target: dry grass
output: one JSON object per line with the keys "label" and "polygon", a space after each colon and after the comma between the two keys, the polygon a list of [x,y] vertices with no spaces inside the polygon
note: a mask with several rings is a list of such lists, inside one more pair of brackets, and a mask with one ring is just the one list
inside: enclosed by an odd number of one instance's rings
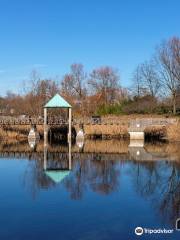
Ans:
{"label": "dry grass", "polygon": [[93,141],[91,140],[86,140],[85,143],[84,148],[84,152],[91,153],[127,153],[128,151],[128,147],[129,143],[128,141],[106,140]]}
{"label": "dry grass", "polygon": [[165,142],[156,142],[154,143],[150,142],[146,142],[145,144],[145,148],[147,152],[152,153],[159,153],[157,154],[167,153],[166,150],[167,152],[167,147],[169,143]]}
{"label": "dry grass", "polygon": [[[166,115],[150,114],[132,114],[128,115],[121,115],[117,116],[113,115],[108,115],[101,118],[105,120],[107,119],[110,120],[118,120],[127,122],[127,121],[135,119],[139,119],[152,118],[167,118],[167,116]],[[174,116],[169,116],[172,117]]]}
{"label": "dry grass", "polygon": [[[14,142],[14,140],[18,140],[25,139],[25,135],[15,131],[6,131],[1,128],[0,129],[0,138],[6,140],[6,139],[8,140],[12,139]],[[27,139],[27,136],[26,137]]]}
{"label": "dry grass", "polygon": [[172,125],[171,125],[167,127],[167,137],[169,141],[180,141],[180,122],[177,123]]}
{"label": "dry grass", "polygon": [[87,136],[98,135],[109,136],[110,138],[113,137],[128,137],[128,126],[114,125],[85,125],[84,127],[85,135]]}
{"label": "dry grass", "polygon": [[[113,153],[124,154],[128,152],[128,148],[129,142],[127,141],[107,140],[91,141],[93,140],[86,140],[84,144],[83,152],[86,153]],[[3,152],[31,152],[30,146],[29,145],[27,141],[21,142],[16,141],[11,139],[11,141],[7,140],[0,143],[0,151]],[[49,145],[48,148],[48,152],[59,153],[67,153],[68,151],[68,146],[64,145],[55,145],[53,146]],[[43,153],[44,151],[44,143],[45,142],[41,141],[37,144],[36,151],[38,153]],[[75,144],[76,145],[72,145],[72,153],[78,153],[79,149],[77,145]]]}
{"label": "dry grass", "polygon": [[[136,119],[155,118],[153,119],[160,118],[166,118],[165,114],[164,116],[145,114],[131,114],[133,115],[112,116],[110,115],[105,117],[101,117],[104,122],[114,122],[119,124],[107,124],[109,125],[104,124],[100,125],[85,125],[84,128],[86,136],[89,137],[94,135],[98,135],[103,137],[101,138],[116,138],[129,137],[128,132],[128,125],[131,120]],[[152,127],[147,127],[145,130],[145,134],[150,137],[162,138],[166,136],[166,128],[159,126],[154,126]]]}
{"label": "dry grass", "polygon": [[180,142],[175,142],[177,143],[172,142],[160,143],[157,142],[156,144],[148,143],[145,144],[145,148],[147,152],[152,153],[168,155],[170,157],[167,159],[180,162]]}
{"label": "dry grass", "polygon": [[[19,140],[23,139],[27,139],[28,133],[29,135],[30,127],[29,125],[16,125],[12,126],[6,125],[8,126],[4,126],[0,128],[0,138],[5,140],[8,139],[8,140],[11,139],[15,139]],[[43,135],[43,126],[39,125],[37,127],[37,131],[39,132],[42,137]]]}
{"label": "dry grass", "polygon": [[166,127],[162,126],[150,126],[146,128],[145,128],[144,132],[145,132],[146,137],[155,138],[161,139],[165,138],[167,134],[166,131]]}

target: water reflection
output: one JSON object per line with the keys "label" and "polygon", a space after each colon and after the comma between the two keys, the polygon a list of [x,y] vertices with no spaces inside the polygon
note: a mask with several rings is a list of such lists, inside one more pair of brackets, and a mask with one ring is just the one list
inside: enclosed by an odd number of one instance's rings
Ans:
{"label": "water reflection", "polygon": [[119,163],[115,161],[110,161],[95,159],[91,160],[87,159],[83,159],[85,160],[80,160],[75,162],[73,169],[73,173],[64,183],[65,186],[70,193],[70,195],[72,199],[81,199],[86,191],[89,187],[92,191],[105,195],[107,195],[114,191],[116,191],[118,188],[119,183],[118,180],[119,175],[119,171],[117,167]]}
{"label": "water reflection", "polygon": [[83,152],[84,143],[84,139],[76,139],[76,144],[81,152]]}
{"label": "water reflection", "polygon": [[132,163],[133,167],[130,169],[129,174],[132,178],[132,181],[136,192],[142,197],[150,201],[156,211],[161,214],[162,218],[165,222],[167,220],[174,224],[176,219],[180,216],[180,164],[176,162],[172,162],[162,161],[158,162],[152,161],[154,162],[139,163],[141,162]]}
{"label": "water reflection", "polygon": [[77,200],[83,200],[86,193],[91,192],[99,196],[112,196],[114,193],[121,192],[122,184],[122,177],[128,179],[127,183],[131,193],[136,192],[139,197],[150,203],[153,209],[160,215],[164,221],[169,222],[173,225],[175,221],[180,215],[180,144],[162,143],[147,143],[143,146],[132,145],[124,141],[84,141],[83,150],[76,145],[49,145],[40,141],[34,149],[30,148],[26,142],[19,144],[14,144],[0,143],[0,151],[1,157],[8,156],[15,158],[20,158],[25,157],[29,159],[28,165],[24,173],[23,183],[25,188],[32,194],[33,198],[38,197],[38,193],[43,189],[47,190],[60,187],[67,192],[70,199]]}
{"label": "water reflection", "polygon": [[58,183],[62,181],[64,179],[70,174],[71,166],[71,143],[68,144],[68,166],[64,165],[64,162],[62,158],[57,160],[52,159],[54,160],[48,158],[48,148],[46,143],[44,143],[44,165],[43,163],[44,168],[44,172],[53,182]]}
{"label": "water reflection", "polygon": [[39,142],[39,139],[32,138],[28,138],[28,141],[30,149],[33,149],[31,150],[36,151],[36,148]]}

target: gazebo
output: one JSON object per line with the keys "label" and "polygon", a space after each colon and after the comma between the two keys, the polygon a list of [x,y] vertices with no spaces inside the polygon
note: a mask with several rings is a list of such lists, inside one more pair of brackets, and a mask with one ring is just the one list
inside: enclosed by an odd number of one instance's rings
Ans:
{"label": "gazebo", "polygon": [[68,119],[69,124],[68,131],[68,141],[71,141],[71,130],[72,114],[72,106],[62,97],[58,94],[55,95],[55,96],[48,101],[44,107],[44,138],[47,139],[48,131],[48,124],[47,119],[48,109],[62,108],[67,109],[68,109],[68,115],[69,121]]}

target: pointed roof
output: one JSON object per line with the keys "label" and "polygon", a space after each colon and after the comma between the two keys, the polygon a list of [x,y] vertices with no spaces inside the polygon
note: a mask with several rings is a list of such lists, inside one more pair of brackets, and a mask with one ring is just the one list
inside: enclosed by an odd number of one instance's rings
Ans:
{"label": "pointed roof", "polygon": [[45,172],[48,177],[56,183],[59,183],[60,182],[69,175],[70,171],[68,170],[63,171],[61,170],[46,170]]}
{"label": "pointed roof", "polygon": [[71,108],[72,106],[63,98],[58,94],[57,93],[54,97],[49,100],[44,107],[45,108]]}

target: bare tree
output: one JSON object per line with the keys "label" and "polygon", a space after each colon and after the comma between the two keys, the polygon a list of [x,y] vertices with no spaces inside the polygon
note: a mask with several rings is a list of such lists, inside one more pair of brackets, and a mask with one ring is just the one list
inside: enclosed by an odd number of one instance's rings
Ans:
{"label": "bare tree", "polygon": [[43,101],[45,102],[54,95],[58,92],[59,92],[58,84],[53,80],[51,79],[42,79],[44,80],[39,80],[37,83],[37,87],[35,91],[36,95],[40,96]]}
{"label": "bare tree", "polygon": [[157,96],[161,87],[161,83],[158,75],[156,69],[155,71],[155,66],[152,61],[148,62],[144,62],[144,63],[139,65],[136,69],[133,78],[134,86],[138,97],[143,95],[148,94],[152,96],[153,98]]}
{"label": "bare tree", "polygon": [[41,76],[40,72],[35,69],[33,69],[30,73],[28,82],[27,80],[24,80],[22,85],[23,91],[23,95],[26,95],[30,93],[30,92],[34,94],[35,96],[35,92],[32,91],[36,91],[38,82],[40,81],[41,77]]}
{"label": "bare tree", "polygon": [[162,42],[160,46],[157,50],[157,59],[159,67],[159,71],[161,76],[161,80],[163,85],[169,92],[171,96],[172,100],[173,110],[173,114],[176,114],[176,112],[177,90],[180,82],[180,63],[179,59],[180,53],[180,39],[176,38],[172,38],[172,39]]}
{"label": "bare tree", "polygon": [[155,64],[154,66],[153,62],[144,62],[141,66],[140,68],[141,72],[141,76],[143,85],[146,90],[147,88],[147,92],[153,97],[156,97],[159,92],[161,85],[159,77],[155,69]]}
{"label": "bare tree", "polygon": [[140,65],[138,65],[133,74],[132,81],[133,84],[131,89],[132,89],[133,94],[138,97],[143,96],[144,94],[143,82],[142,81],[141,69]]}
{"label": "bare tree", "polygon": [[173,71],[175,76],[177,79],[179,83],[180,86],[180,38],[176,37],[175,37],[171,39],[171,44],[172,50],[174,61],[174,71]]}
{"label": "bare tree", "polygon": [[71,67],[70,73],[66,74],[63,79],[61,83],[62,91],[64,94],[65,95],[69,96],[69,95],[73,97],[77,100],[81,102],[84,97],[86,94],[86,73],[84,72],[84,68],[82,64],[72,64]]}
{"label": "bare tree", "polygon": [[98,94],[99,92],[102,96],[103,100],[105,104],[109,103],[113,103],[113,101],[114,101],[117,89],[119,89],[120,85],[119,80],[119,76],[116,70],[111,67],[107,66],[103,67],[101,67],[97,69],[94,69],[90,75],[90,78],[89,83],[91,86],[93,93]]}
{"label": "bare tree", "polygon": [[24,83],[24,98],[22,106],[21,104],[21,109],[23,106],[27,106],[25,107],[26,111],[25,112],[30,115],[38,116],[42,114],[43,107],[44,105],[48,100],[50,98],[58,92],[59,92],[59,88],[57,83],[56,80],[52,79],[41,79],[40,74],[40,73],[35,70],[33,70],[30,75],[30,80]]}

